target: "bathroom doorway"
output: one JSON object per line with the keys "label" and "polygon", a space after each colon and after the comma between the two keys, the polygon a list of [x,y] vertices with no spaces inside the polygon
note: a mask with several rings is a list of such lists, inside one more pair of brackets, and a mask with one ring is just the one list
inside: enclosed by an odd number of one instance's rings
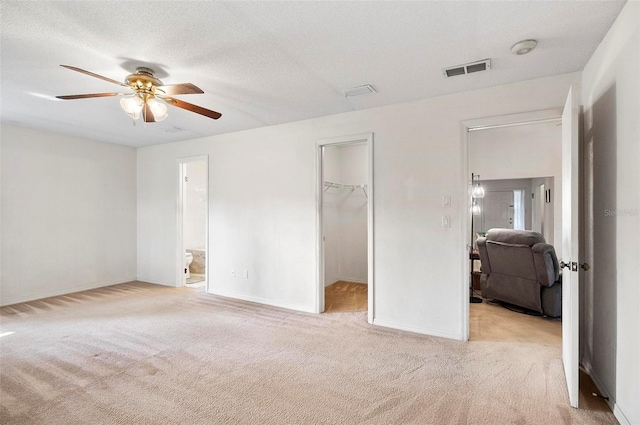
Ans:
{"label": "bathroom doorway", "polygon": [[208,260],[207,254],[208,238],[208,155],[182,159],[179,164],[180,172],[179,229],[180,238],[178,245],[180,267],[179,268],[179,286],[183,286],[206,291],[207,282]]}

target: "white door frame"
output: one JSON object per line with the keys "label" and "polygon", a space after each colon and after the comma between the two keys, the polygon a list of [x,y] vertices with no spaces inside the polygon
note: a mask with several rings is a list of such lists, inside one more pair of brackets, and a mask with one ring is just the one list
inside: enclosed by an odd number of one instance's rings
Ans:
{"label": "white door frame", "polygon": [[340,145],[345,145],[357,143],[366,143],[367,147],[368,157],[367,195],[368,199],[367,205],[368,263],[368,322],[373,324],[374,316],[374,290],[375,286],[374,247],[374,202],[373,133],[357,134],[321,139],[316,142],[316,232],[317,245],[316,260],[317,267],[316,300],[315,313],[322,313],[324,309],[324,249],[323,236],[324,232],[322,214],[324,188],[323,183],[323,167],[322,150],[323,146]]}
{"label": "white door frame", "polygon": [[461,165],[462,173],[461,180],[462,184],[460,197],[468,202],[461,202],[461,239],[459,244],[461,248],[460,265],[459,270],[463,271],[460,279],[461,299],[462,327],[461,332],[462,340],[469,341],[469,281],[470,271],[469,250],[470,238],[471,206],[472,202],[471,193],[471,177],[470,160],[469,145],[470,141],[469,132],[474,131],[495,128],[530,124],[561,120],[563,108],[553,108],[544,110],[467,120],[461,122]]}
{"label": "white door frame", "polygon": [[177,248],[176,266],[177,264],[176,286],[181,287],[186,284],[186,280],[184,270],[184,253],[185,249],[184,244],[183,218],[184,214],[184,181],[186,168],[186,164],[196,162],[204,161],[206,165],[206,183],[205,192],[207,201],[205,206],[206,210],[205,237],[205,251],[206,255],[205,260],[205,281],[206,283],[205,292],[209,292],[209,276],[210,266],[209,243],[209,155],[200,155],[198,156],[186,157],[177,159],[178,171],[177,208],[176,218],[177,222]]}

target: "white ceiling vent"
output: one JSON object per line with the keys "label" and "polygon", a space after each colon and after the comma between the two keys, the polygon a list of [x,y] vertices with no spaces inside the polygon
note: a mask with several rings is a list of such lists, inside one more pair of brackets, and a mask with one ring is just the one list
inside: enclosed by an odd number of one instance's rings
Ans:
{"label": "white ceiling vent", "polygon": [[443,73],[445,77],[451,77],[459,75],[463,75],[472,73],[477,72],[489,70],[491,67],[491,63],[490,59],[483,60],[467,64],[461,65],[456,66],[443,69]]}
{"label": "white ceiling vent", "polygon": [[364,85],[356,87],[355,87],[343,90],[342,93],[343,92],[345,98],[359,96],[369,94],[376,93],[376,91],[373,86],[369,85]]}

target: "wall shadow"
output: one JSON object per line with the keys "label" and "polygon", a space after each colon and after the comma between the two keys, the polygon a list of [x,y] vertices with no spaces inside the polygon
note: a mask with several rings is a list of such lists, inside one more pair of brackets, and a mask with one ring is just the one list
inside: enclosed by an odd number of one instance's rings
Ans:
{"label": "wall shadow", "polygon": [[585,177],[585,237],[586,253],[585,257],[592,267],[585,275],[583,306],[586,330],[583,335],[586,339],[583,346],[586,359],[590,361],[596,382],[600,380],[615,400],[616,381],[617,307],[617,221],[616,217],[617,199],[617,153],[616,86],[612,85],[593,105],[590,110],[585,111],[584,121]]}

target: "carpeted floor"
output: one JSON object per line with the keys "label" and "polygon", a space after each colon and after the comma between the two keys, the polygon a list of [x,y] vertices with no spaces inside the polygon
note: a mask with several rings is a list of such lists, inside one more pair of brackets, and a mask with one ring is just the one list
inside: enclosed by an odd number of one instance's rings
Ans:
{"label": "carpeted floor", "polygon": [[365,312],[316,315],[294,312],[217,297],[186,288],[176,289],[140,283],[132,283],[1,308],[2,327],[0,377],[1,401],[0,424],[435,424],[597,424],[616,423],[611,413],[576,410],[568,407],[559,346],[517,342],[501,343],[480,341],[464,343],[371,326],[366,323]]}

